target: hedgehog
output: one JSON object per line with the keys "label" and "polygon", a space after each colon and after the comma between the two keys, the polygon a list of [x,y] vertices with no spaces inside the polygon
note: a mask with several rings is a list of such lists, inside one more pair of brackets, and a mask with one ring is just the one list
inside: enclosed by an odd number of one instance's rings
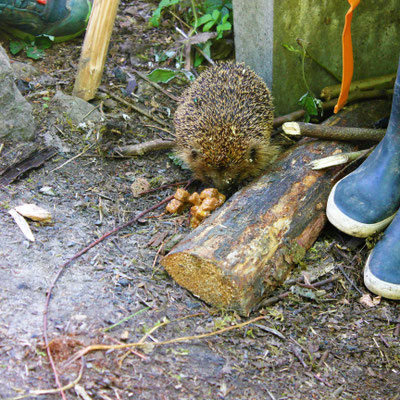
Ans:
{"label": "hedgehog", "polygon": [[248,178],[257,176],[276,156],[278,149],[270,144],[270,137],[273,125],[273,107],[271,94],[265,83],[255,72],[244,65],[230,62],[216,64],[203,72],[182,95],[174,117],[174,121],[176,140],[176,154],[193,171],[196,178],[221,190],[227,190]]}

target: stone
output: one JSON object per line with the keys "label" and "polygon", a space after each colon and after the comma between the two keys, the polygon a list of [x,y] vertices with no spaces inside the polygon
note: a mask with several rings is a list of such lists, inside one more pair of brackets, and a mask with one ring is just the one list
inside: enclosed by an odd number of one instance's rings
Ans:
{"label": "stone", "polygon": [[26,81],[30,81],[41,74],[39,72],[33,65],[30,64],[17,61],[14,60],[10,63],[16,79],[21,79]]}
{"label": "stone", "polygon": [[5,139],[13,141],[30,141],[34,139],[35,135],[35,124],[32,113],[32,107],[21,94],[14,82],[14,74],[8,57],[4,49],[0,45],[0,107],[1,111],[0,116],[0,139]]}
{"label": "stone", "polygon": [[60,91],[57,91],[51,102],[51,109],[56,112],[60,114],[60,117],[64,116],[68,118],[68,120],[77,125],[81,123],[90,121],[94,122],[98,122],[102,121],[102,117],[101,113],[97,110],[95,106],[80,98],[75,96],[68,95]]}

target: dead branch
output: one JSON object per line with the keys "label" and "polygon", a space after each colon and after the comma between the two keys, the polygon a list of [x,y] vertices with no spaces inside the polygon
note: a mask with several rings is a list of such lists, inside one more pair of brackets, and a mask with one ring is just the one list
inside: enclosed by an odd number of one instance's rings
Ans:
{"label": "dead branch", "polygon": [[82,378],[85,365],[85,360],[82,356],[81,359],[81,367],[78,374],[77,378],[72,382],[64,386],[60,387],[56,389],[43,389],[33,390],[28,393],[14,397],[6,399],[4,400],[19,400],[30,397],[35,397],[43,395],[50,394],[63,393],[63,392],[72,388],[78,384],[81,379]]}
{"label": "dead branch", "polygon": [[[207,333],[191,336],[187,336],[179,337],[163,341],[151,343],[152,346],[160,346],[170,344],[201,339],[219,335],[226,332],[244,327],[260,320],[268,318],[267,316],[259,316],[252,319],[238,324]],[[96,351],[105,351],[123,349],[128,349],[134,347],[144,347],[149,345],[149,342],[139,341],[137,342],[129,343],[117,345],[103,345],[99,344],[93,345],[88,346],[77,352],[65,365],[69,365],[80,358],[91,352]],[[167,323],[162,323],[152,328],[151,332],[152,332],[159,327],[164,325]]]}
{"label": "dead branch", "polygon": [[175,141],[169,140],[158,139],[150,141],[134,145],[118,146],[111,152],[121,156],[141,156],[149,152],[161,150],[171,149],[175,146]]}
{"label": "dead branch", "polygon": [[[380,89],[387,88],[392,88],[395,82],[396,74],[387,75],[376,77],[355,81],[350,85],[350,92],[370,90],[370,89],[379,87]],[[330,86],[323,88],[321,92],[320,97],[326,100],[329,100],[334,97],[338,97],[341,89],[341,83],[336,85]]]}
{"label": "dead branch", "polygon": [[147,82],[155,88],[160,91],[171,99],[177,102],[179,101],[179,98],[163,88],[157,83],[152,81],[144,74],[139,71],[135,70],[132,71],[139,76],[139,77]]}
{"label": "dead branch", "polygon": [[356,161],[369,155],[373,151],[374,147],[368,149],[359,151],[340,153],[334,155],[319,159],[313,160],[309,164],[313,170],[318,170],[339,165],[346,164],[350,162]]}
{"label": "dead branch", "polygon": [[317,124],[298,122],[287,122],[283,124],[282,128],[285,133],[294,136],[304,136],[329,140],[356,141],[380,141],[383,137],[386,131],[383,129],[378,129],[358,128],[352,127],[330,126]]}
{"label": "dead branch", "polygon": [[[393,90],[368,90],[364,91],[357,91],[349,94],[347,104],[353,102],[360,100],[375,99],[381,98],[385,98],[389,97],[393,95]],[[275,118],[272,125],[276,128],[283,124],[283,123],[297,120],[301,118],[305,115],[305,110],[297,110],[293,112],[286,115],[280,116]],[[329,110],[333,109],[336,104],[338,99],[336,98],[322,103],[323,110]]]}
{"label": "dead branch", "polygon": [[132,109],[141,114],[163,126],[169,128],[169,127],[168,123],[151,114],[146,110],[143,109],[124,99],[103,88],[98,89],[128,107],[132,108]]}

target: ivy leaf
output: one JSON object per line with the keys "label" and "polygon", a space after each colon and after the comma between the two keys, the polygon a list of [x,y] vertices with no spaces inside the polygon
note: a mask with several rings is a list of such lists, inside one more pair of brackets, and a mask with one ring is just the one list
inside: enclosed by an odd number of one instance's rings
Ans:
{"label": "ivy leaf", "polygon": [[149,74],[147,76],[151,81],[155,82],[159,82],[166,83],[173,79],[174,78],[179,74],[179,71],[164,68],[160,68],[154,70]]}

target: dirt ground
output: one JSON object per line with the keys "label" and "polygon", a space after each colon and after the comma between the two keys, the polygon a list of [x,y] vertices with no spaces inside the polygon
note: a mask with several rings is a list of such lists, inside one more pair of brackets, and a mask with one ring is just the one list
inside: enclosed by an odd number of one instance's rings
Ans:
{"label": "dirt ground", "polygon": [[[296,290],[282,301],[261,310],[265,318],[247,326],[204,338],[162,345],[156,343],[185,336],[194,336],[233,326],[259,316],[259,311],[247,319],[233,313],[216,311],[176,284],[159,264],[160,257],[189,230],[186,216],[166,216],[160,209],[101,243],[66,268],[54,288],[48,312],[48,334],[62,386],[80,378],[66,393],[66,399],[149,399],[153,400],[218,399],[252,400],[265,399],[400,399],[400,327],[399,302],[383,300],[370,307],[360,303],[361,295],[367,292],[362,282],[362,266],[369,251],[364,240],[352,239],[327,226],[295,274],[301,270],[322,271],[319,281],[340,273],[340,278],[320,288],[311,295]],[[62,264],[92,241],[173,193],[171,187],[140,197],[133,197],[130,185],[143,177],[153,187],[188,179],[191,175],[174,164],[165,152],[157,152],[136,159],[106,158],[105,145],[143,142],[164,135],[153,122],[114,99],[104,99],[102,109],[107,120],[94,126],[79,127],[57,112],[50,101],[57,88],[71,95],[81,47],[81,38],[47,49],[45,59],[33,63],[22,55],[9,58],[32,64],[39,72],[26,96],[33,106],[37,125],[36,143],[5,144],[1,154],[0,170],[36,147],[51,143],[59,148],[58,154],[43,166],[26,174],[0,191],[0,399],[17,398],[30,391],[56,388],[54,378],[43,344],[43,316],[46,294]],[[102,83],[103,88],[122,97],[126,84],[117,79],[116,66],[135,77],[133,69],[148,72],[158,65],[155,61],[156,53],[171,48],[178,37],[171,22],[157,28],[149,28],[147,22],[156,3],[121,1]],[[34,203],[51,211],[54,220],[48,225],[31,224],[36,241],[32,243],[25,239],[8,213],[8,209],[23,203]],[[175,102],[138,78],[136,96],[141,104],[170,125]],[[82,359],[68,363],[72,356],[85,346],[97,344],[112,345],[139,341],[146,335],[147,346],[131,350],[100,350],[86,354],[82,370]],[[187,82],[175,80],[166,86],[171,93],[179,95]],[[37,394],[39,399],[61,398],[60,394]],[[289,289],[288,284],[276,293]]]}

